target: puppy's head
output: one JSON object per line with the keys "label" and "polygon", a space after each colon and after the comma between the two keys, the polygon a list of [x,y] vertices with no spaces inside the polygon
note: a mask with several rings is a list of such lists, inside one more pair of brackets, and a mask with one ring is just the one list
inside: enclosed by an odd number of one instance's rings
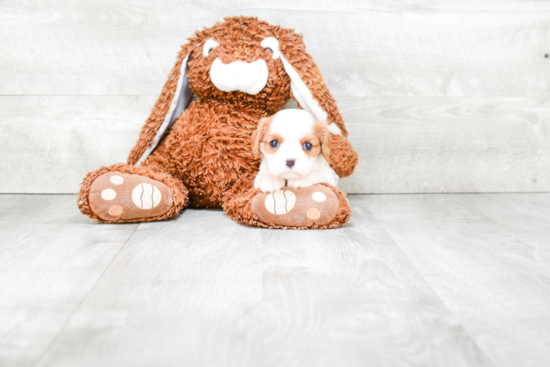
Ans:
{"label": "puppy's head", "polygon": [[257,158],[262,157],[270,174],[283,179],[298,179],[308,176],[319,159],[329,160],[331,139],[325,123],[317,120],[309,113],[303,110],[295,109],[283,110],[272,116],[261,120],[257,130],[252,134],[252,142],[254,154]]}

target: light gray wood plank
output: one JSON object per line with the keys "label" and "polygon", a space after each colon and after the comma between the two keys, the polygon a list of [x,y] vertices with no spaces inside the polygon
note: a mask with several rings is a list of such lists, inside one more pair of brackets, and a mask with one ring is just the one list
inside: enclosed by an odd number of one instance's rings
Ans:
{"label": "light gray wood plank", "polygon": [[269,366],[378,365],[382,366],[443,365],[545,366],[550,356],[549,266],[550,194],[498,194],[490,195],[399,195],[349,196],[353,211],[352,220],[343,229],[331,231],[273,231],[241,226],[228,219],[221,211],[189,210],[175,220],[141,225],[121,249],[122,244],[137,225],[98,225],[78,213],[74,206],[75,196],[0,195],[0,346],[0,366],[63,365],[206,365]]}
{"label": "light gray wood plank", "polygon": [[529,266],[546,273],[550,262],[550,196],[546,194],[510,194],[506,195],[484,195],[480,197],[474,196],[470,205],[500,224],[500,229],[517,239],[517,244],[515,256],[527,259]]}
{"label": "light gray wood plank", "polygon": [[349,140],[359,153],[359,163],[353,176],[341,181],[341,188],[348,193],[422,193],[453,192],[546,192],[550,190],[550,100],[546,98],[528,98],[510,97],[488,98],[465,97],[449,98],[380,98],[363,99],[341,98],[339,104],[349,131]]}
{"label": "light gray wood plank", "polygon": [[[500,202],[501,198],[516,197],[503,195],[419,195],[373,196],[362,199],[361,205],[373,213],[445,304],[458,318],[483,351],[500,366],[546,366],[550,357],[550,274],[550,259],[548,249],[550,223],[541,219],[545,214],[550,201],[550,194],[525,194],[517,199]],[[527,227],[520,231],[507,218],[520,218]],[[533,226],[542,226],[531,235],[526,235]],[[496,214],[497,207],[501,211],[519,214]],[[542,209],[538,215],[531,214]],[[527,220],[527,215],[535,220]]]}
{"label": "light gray wood plank", "polygon": [[[291,0],[281,0],[276,2],[266,1],[259,2],[254,4],[254,8],[261,9],[329,11],[335,12],[372,11],[402,12],[437,11],[469,12],[482,11],[501,12],[508,11],[550,11],[550,5],[547,1],[529,0],[522,1],[512,0],[463,0],[459,1],[447,0],[410,0],[398,2],[390,2],[375,0],[344,0],[336,2],[325,0],[302,0],[298,2]],[[225,6],[232,6],[242,10],[246,10],[250,3],[231,0],[210,2],[217,5],[222,3]]]}
{"label": "light gray wood plank", "polygon": [[[550,102],[545,98],[515,97],[478,98],[474,97],[406,98],[349,98],[339,97],[339,106],[348,127],[350,141],[359,154],[359,164],[354,175],[340,181],[340,188],[349,193],[477,192],[527,192],[550,191]],[[155,96],[115,96],[39,96],[7,97],[0,97],[0,154],[3,158],[0,173],[0,192],[39,193],[76,193],[86,173],[102,166],[125,161],[155,100]]]}
{"label": "light gray wood plank", "polygon": [[262,350],[260,310],[261,294],[260,230],[239,225],[231,220],[221,211],[187,210],[175,220],[142,224],[131,238],[71,319],[38,366],[77,366],[84,365],[107,366],[259,366]]}
{"label": "light gray wood plank", "polygon": [[0,366],[33,366],[53,341],[66,322],[138,225],[134,224],[117,226],[97,225],[79,213],[76,207],[76,196],[0,195]]}
{"label": "light gray wood plank", "polygon": [[41,97],[0,97],[0,154],[4,157],[0,174],[0,192],[15,193],[77,193],[81,182],[87,172],[115,163],[126,162],[129,152],[137,140],[141,128],[155,100],[154,97],[123,96]]}
{"label": "light gray wood plank", "polygon": [[492,365],[384,232],[374,224],[370,224],[373,233],[367,238],[351,224],[343,231],[271,231],[239,226],[225,217],[222,212],[189,210],[175,221],[141,225],[73,317],[39,365],[70,366],[89,364],[107,366],[133,365],[256,366],[333,366],[336,361],[352,367],[372,360],[375,365]]}
{"label": "light gray wood plank", "polygon": [[484,1],[479,4],[473,1],[410,1],[404,3],[372,1],[345,1],[336,3],[327,1],[286,2],[212,1],[177,2],[169,1],[114,1],[76,2],[68,0],[33,0],[24,2],[8,1],[0,4],[0,36],[3,40],[0,50],[4,56],[0,59],[0,94],[7,95],[158,95],[180,47],[193,32],[231,15],[252,15],[296,30],[304,35],[308,50],[317,61],[333,94],[349,96],[532,96],[549,95],[549,85],[545,76],[550,72],[550,62],[543,54],[548,53],[550,14],[548,3],[544,1],[503,1]]}
{"label": "light gray wood plank", "polygon": [[[325,231],[262,231],[263,265],[263,301],[265,366],[305,367],[310,366],[479,366],[492,365],[452,313],[447,309],[372,215],[353,216],[351,221],[344,229]],[[350,202],[354,211],[360,210],[358,197],[352,195]]]}

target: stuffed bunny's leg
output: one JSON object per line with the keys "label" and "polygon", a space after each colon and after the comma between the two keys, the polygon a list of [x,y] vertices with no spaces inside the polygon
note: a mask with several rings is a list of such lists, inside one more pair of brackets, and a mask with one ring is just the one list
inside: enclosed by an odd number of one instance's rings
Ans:
{"label": "stuffed bunny's leg", "polygon": [[318,184],[311,187],[298,189],[285,189],[270,193],[263,193],[258,189],[253,188],[253,176],[244,176],[238,181],[231,191],[227,192],[224,198],[223,208],[230,217],[240,223],[268,228],[291,229],[322,229],[337,228],[349,221],[351,210],[345,194],[336,188],[327,184]]}
{"label": "stuffed bunny's leg", "polygon": [[82,184],[78,200],[79,208],[82,213],[97,221],[112,223],[119,223],[152,221],[166,219],[176,215],[188,204],[188,191],[181,181],[158,167],[154,166],[137,167],[124,164],[117,164],[88,173]]}

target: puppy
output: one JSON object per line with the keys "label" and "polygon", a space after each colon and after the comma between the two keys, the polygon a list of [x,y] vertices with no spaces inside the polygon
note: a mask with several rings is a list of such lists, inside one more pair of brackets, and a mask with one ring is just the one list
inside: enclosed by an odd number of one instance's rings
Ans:
{"label": "puppy", "polygon": [[289,109],[281,111],[270,117],[261,120],[257,129],[252,136],[253,151],[256,158],[262,158],[262,162],[254,182],[254,187],[259,189],[263,192],[275,192],[285,187],[292,188],[302,188],[312,186],[318,183],[327,183],[336,187],[338,177],[328,163],[330,152],[331,139],[325,123],[315,120],[311,114],[303,110],[297,109]]}

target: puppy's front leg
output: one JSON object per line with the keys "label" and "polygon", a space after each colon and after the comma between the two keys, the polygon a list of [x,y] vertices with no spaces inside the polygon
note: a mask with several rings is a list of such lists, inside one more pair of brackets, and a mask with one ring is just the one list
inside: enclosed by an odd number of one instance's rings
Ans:
{"label": "puppy's front leg", "polygon": [[269,192],[273,192],[278,191],[285,187],[286,181],[277,178],[262,170],[261,170],[256,177],[254,181],[254,188],[260,189],[263,193]]}
{"label": "puppy's front leg", "polygon": [[268,192],[275,192],[280,190],[284,188],[286,183],[285,180],[273,179],[265,178],[259,183],[259,187],[258,187],[261,191],[265,193]]}

